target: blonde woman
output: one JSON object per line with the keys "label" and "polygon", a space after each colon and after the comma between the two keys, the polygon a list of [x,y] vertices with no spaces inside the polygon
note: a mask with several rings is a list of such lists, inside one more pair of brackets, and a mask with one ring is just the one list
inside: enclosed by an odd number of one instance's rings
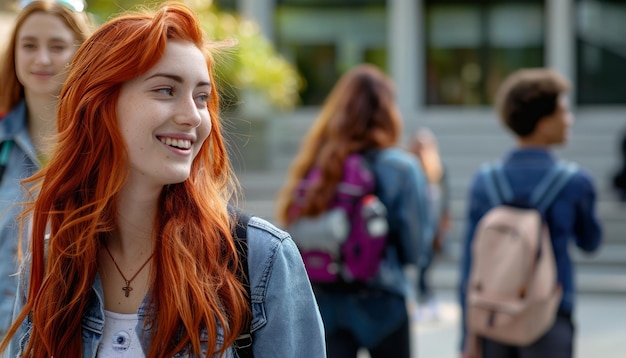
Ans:
{"label": "blonde woman", "polygon": [[428,275],[436,255],[442,253],[447,235],[450,229],[451,224],[449,208],[449,188],[446,171],[440,156],[437,140],[433,132],[426,128],[419,128],[415,133],[410,143],[410,151],[419,159],[427,179],[428,185],[430,217],[434,227],[433,235],[424,239],[421,247],[419,264],[418,262],[417,308],[414,312],[416,319],[421,322],[439,318],[439,311],[429,279]]}

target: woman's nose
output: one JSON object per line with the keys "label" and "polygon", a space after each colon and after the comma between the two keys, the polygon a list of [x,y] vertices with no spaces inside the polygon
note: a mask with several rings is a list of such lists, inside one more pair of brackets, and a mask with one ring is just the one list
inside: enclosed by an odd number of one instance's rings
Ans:
{"label": "woman's nose", "polygon": [[44,49],[43,47],[39,49],[37,53],[36,60],[38,64],[47,65],[51,63],[49,51],[45,48]]}
{"label": "woman's nose", "polygon": [[189,97],[181,100],[178,106],[178,112],[175,117],[176,123],[193,127],[198,127],[200,124],[202,119],[200,113],[200,111],[197,107],[195,101],[193,97]]}

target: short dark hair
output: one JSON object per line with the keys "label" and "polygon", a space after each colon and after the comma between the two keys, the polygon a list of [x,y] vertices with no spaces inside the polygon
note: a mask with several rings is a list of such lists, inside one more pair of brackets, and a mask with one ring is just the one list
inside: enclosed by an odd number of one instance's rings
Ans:
{"label": "short dark hair", "polygon": [[556,110],[559,96],[571,88],[570,82],[554,70],[546,68],[519,69],[507,77],[498,90],[495,103],[496,109],[499,117],[507,127],[520,137],[526,137],[532,134],[541,118],[553,114]]}

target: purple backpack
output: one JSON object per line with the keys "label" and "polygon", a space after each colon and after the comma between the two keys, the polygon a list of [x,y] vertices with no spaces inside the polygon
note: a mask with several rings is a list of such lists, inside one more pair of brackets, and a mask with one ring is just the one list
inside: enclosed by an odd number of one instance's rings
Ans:
{"label": "purple backpack", "polygon": [[[338,185],[336,193],[327,211],[316,217],[302,217],[287,228],[294,241],[298,245],[310,279],[314,283],[354,282],[366,282],[375,276],[384,256],[388,233],[387,211],[384,205],[375,194],[375,177],[370,164],[364,155],[356,153],[348,156],[343,164],[343,177]],[[296,211],[298,201],[304,198],[307,191],[320,178],[320,171],[316,167],[301,181],[296,194]]]}

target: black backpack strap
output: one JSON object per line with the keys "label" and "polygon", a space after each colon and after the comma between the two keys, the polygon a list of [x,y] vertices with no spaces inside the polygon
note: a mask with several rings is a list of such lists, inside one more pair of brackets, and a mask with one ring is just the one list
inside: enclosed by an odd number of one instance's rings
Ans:
{"label": "black backpack strap", "polygon": [[[238,253],[240,266],[239,277],[247,292],[248,300],[250,307],[250,312],[252,312],[251,301],[251,292],[249,280],[248,263],[247,227],[251,216],[237,208],[229,206],[229,210],[236,219],[235,231],[233,234],[234,242]],[[238,357],[243,358],[253,357],[252,344],[252,338],[250,330],[251,321],[247,321],[241,333],[237,338],[234,344]]]}
{"label": "black backpack strap", "polygon": [[369,148],[371,149],[367,149],[362,152],[361,153],[366,160],[366,161],[372,165],[376,160],[378,155],[381,150],[382,149],[376,148]]}
{"label": "black backpack strap", "polygon": [[7,140],[0,142],[0,182],[2,181],[8,162],[10,152],[13,142],[12,140]]}

